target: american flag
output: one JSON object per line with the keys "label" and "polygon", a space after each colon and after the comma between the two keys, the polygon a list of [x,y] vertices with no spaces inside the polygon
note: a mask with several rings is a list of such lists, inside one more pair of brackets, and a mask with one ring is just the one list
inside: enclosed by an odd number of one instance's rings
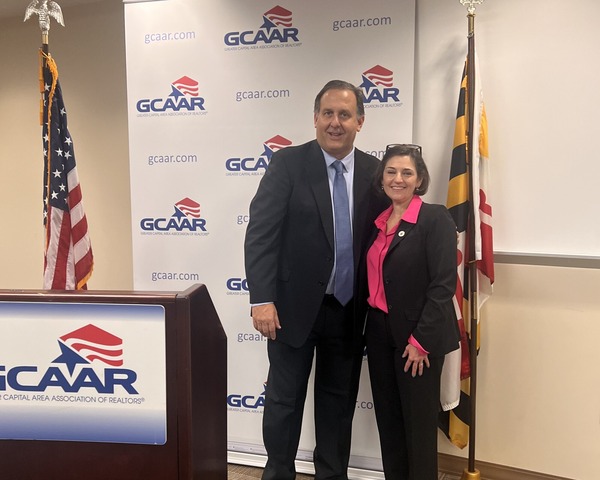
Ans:
{"label": "american flag", "polygon": [[56,64],[50,56],[40,51],[40,58],[42,73],[41,84],[43,104],[42,112],[44,159],[44,215],[45,237],[44,278],[44,289],[78,290],[87,288],[87,282],[92,273],[93,265],[93,257],[86,216],[83,208],[82,195],[77,172],[72,140],[67,127],[67,116],[58,79],[58,72]]}

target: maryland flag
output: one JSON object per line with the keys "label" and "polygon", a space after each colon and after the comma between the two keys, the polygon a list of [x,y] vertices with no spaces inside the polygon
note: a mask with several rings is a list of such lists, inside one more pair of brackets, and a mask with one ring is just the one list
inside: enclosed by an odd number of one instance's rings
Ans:
{"label": "maryland flag", "polygon": [[[469,100],[467,93],[467,63],[463,71],[456,121],[447,202],[447,206],[457,226],[458,234],[457,259],[458,277],[454,303],[461,334],[461,348],[446,357],[442,379],[442,404],[445,411],[441,414],[440,427],[454,445],[463,448],[468,444],[470,417],[470,390],[469,337],[471,283],[469,277],[469,252],[474,251],[477,268],[477,287],[478,311],[491,294],[494,276],[492,228],[492,209],[488,201],[489,187],[489,167],[487,122],[478,73],[477,57],[475,55],[475,80],[473,135],[472,178],[469,178],[467,159],[468,104]],[[469,181],[471,182],[476,204],[471,208]],[[470,214],[474,215],[474,232],[470,232],[469,219]],[[477,350],[479,351],[479,329],[478,327]]]}

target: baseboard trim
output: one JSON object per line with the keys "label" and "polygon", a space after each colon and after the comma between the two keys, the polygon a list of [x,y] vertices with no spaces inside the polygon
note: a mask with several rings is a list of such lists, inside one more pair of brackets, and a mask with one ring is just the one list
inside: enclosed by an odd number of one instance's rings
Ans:
{"label": "baseboard trim", "polygon": [[[481,480],[575,480],[569,478],[556,476],[480,461],[476,461],[475,467],[480,473]],[[464,471],[468,466],[468,460],[462,457],[438,453],[438,472],[461,478]],[[235,452],[230,450],[228,454],[228,463],[264,468],[266,457],[256,453]],[[364,480],[384,480],[383,473],[378,471],[355,468],[349,468],[349,477]],[[296,459],[297,472],[314,475],[314,469],[311,461]]]}
{"label": "baseboard trim", "polygon": [[[475,468],[480,471],[481,480],[573,480],[565,477],[561,477],[534,472],[506,466],[480,461],[476,461]],[[464,470],[468,467],[466,458],[439,453],[438,456],[438,468],[440,472],[455,476],[461,477]]]}

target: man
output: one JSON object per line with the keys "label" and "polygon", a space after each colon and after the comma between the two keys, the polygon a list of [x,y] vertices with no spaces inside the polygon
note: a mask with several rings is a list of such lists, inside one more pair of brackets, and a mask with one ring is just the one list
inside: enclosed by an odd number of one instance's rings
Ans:
{"label": "man", "polygon": [[325,85],[315,99],[314,116],[316,139],[303,145],[285,148],[275,153],[250,206],[250,218],[245,241],[245,260],[254,328],[268,338],[267,348],[270,366],[267,381],[263,423],[263,438],[268,457],[262,480],[286,480],[295,478],[295,459],[299,441],[308,380],[316,350],[314,398],[316,445],[314,455],[315,479],[346,479],[350,451],[351,425],[355,407],[363,348],[362,338],[367,299],[354,298],[359,286],[358,267],[373,220],[383,207],[377,203],[372,181],[379,160],[354,148],[354,139],[364,123],[364,108],[361,90],[344,81],[334,80]]}

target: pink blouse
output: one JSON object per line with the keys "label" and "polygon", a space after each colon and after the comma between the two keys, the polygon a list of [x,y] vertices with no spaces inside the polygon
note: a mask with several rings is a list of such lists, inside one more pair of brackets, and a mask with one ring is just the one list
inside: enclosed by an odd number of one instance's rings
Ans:
{"label": "pink blouse", "polygon": [[[383,263],[393,238],[399,228],[399,223],[386,233],[386,224],[392,212],[393,207],[391,206],[382,212],[374,222],[379,231],[377,237],[367,253],[367,273],[369,293],[368,303],[372,307],[388,313],[388,309],[383,281]],[[422,203],[420,196],[414,195],[408,207],[402,216],[401,221],[412,223],[416,223]],[[412,335],[409,339],[409,343],[416,347],[424,354],[428,353],[418,342]]]}

